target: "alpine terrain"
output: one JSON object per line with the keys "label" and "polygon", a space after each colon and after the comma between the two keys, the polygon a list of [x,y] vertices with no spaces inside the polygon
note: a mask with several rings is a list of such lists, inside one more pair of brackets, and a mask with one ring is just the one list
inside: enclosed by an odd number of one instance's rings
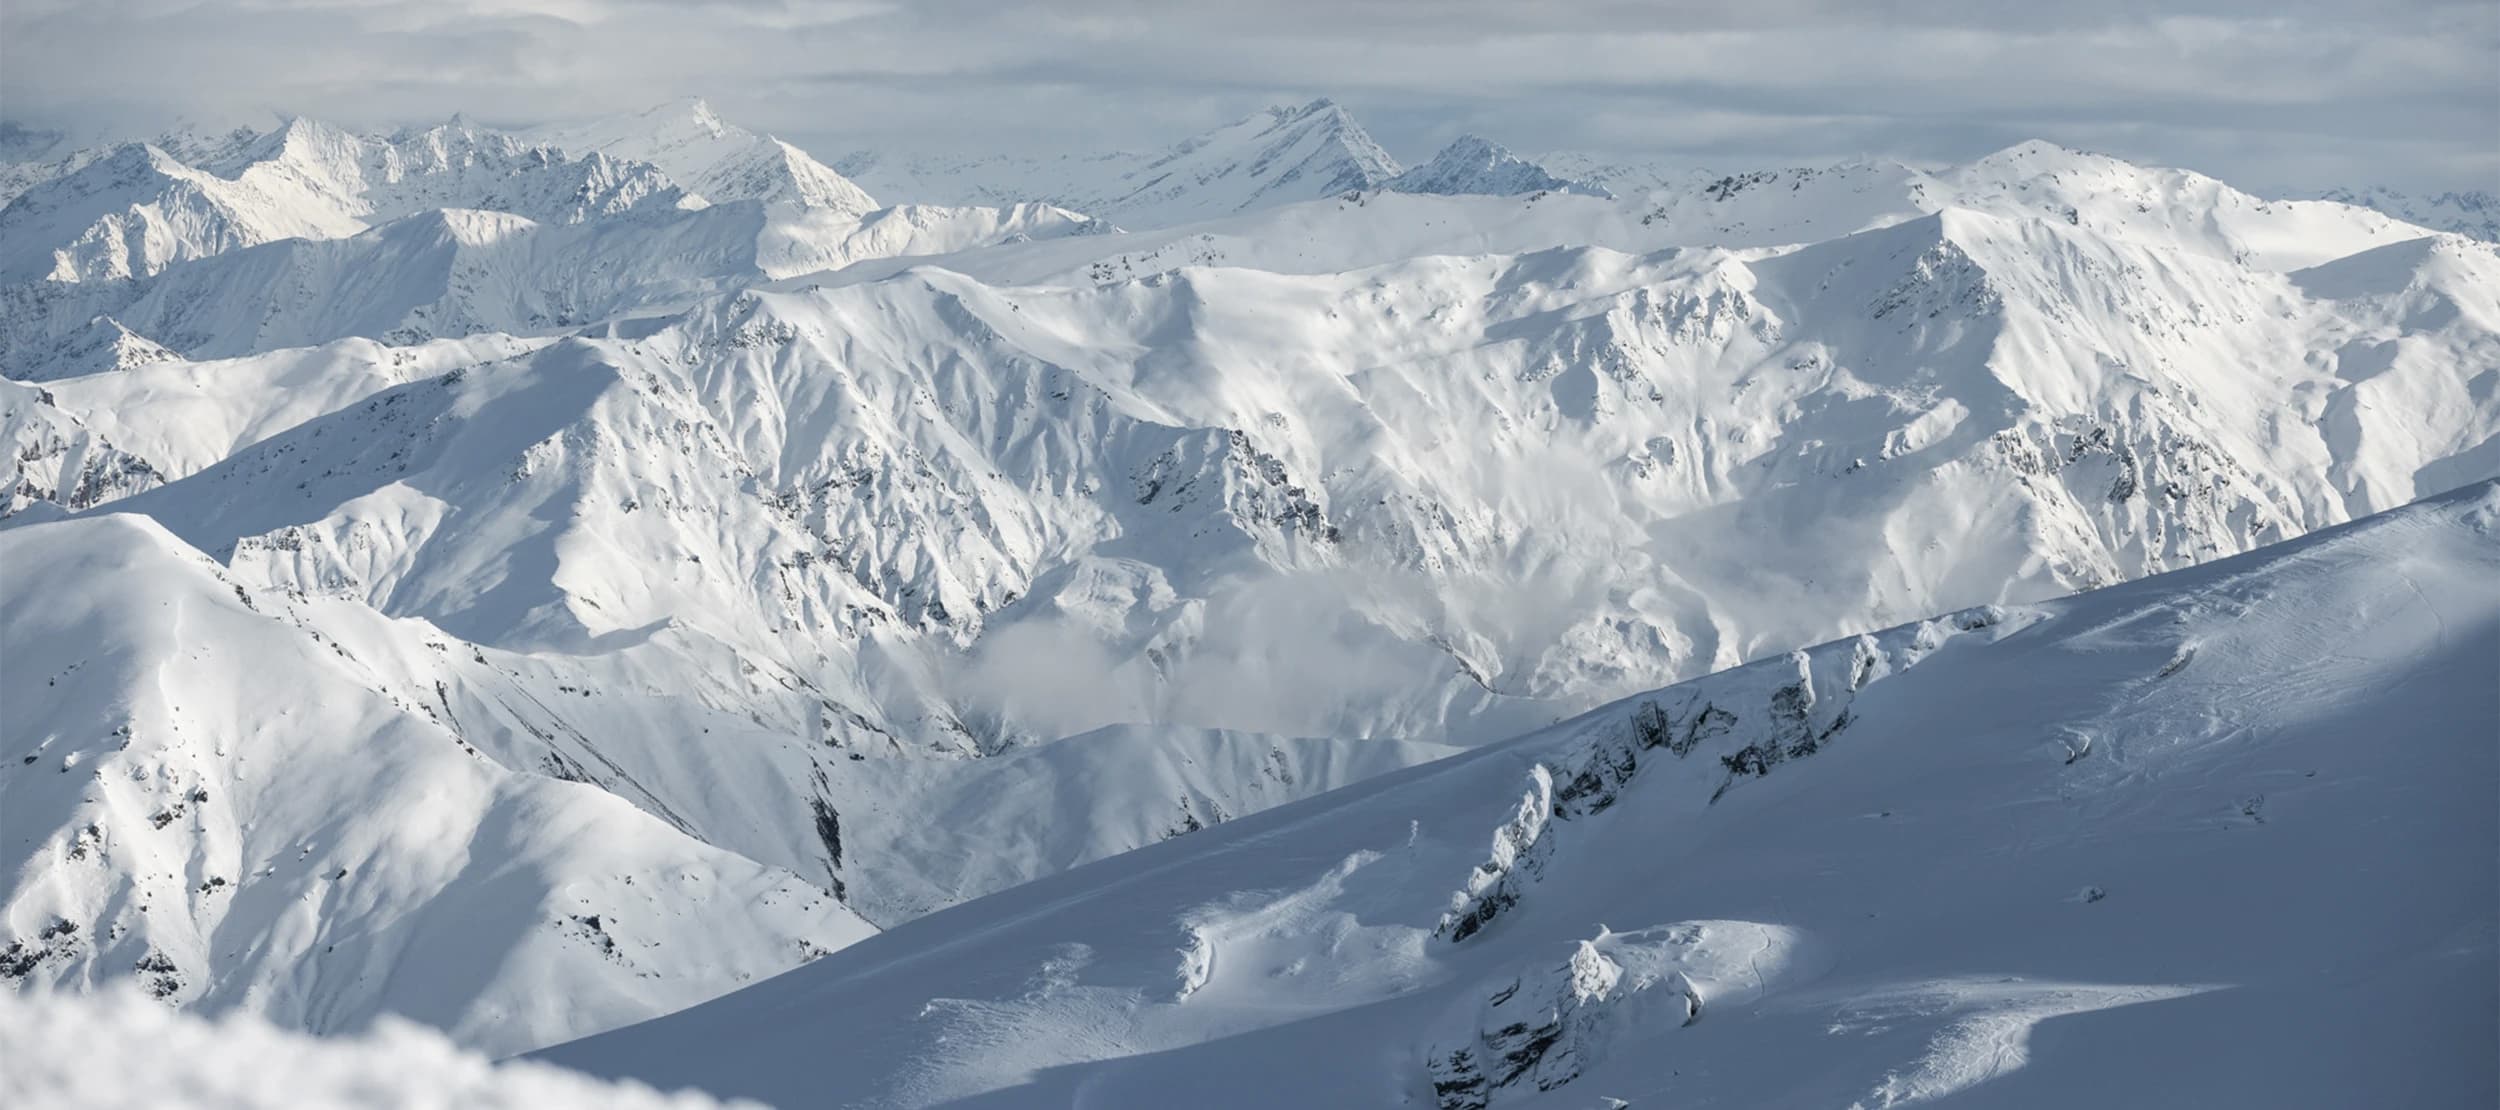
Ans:
{"label": "alpine terrain", "polygon": [[[1028,885],[896,928],[795,973],[670,1017],[545,1053],[553,1063],[797,1105],[1402,1106],[1460,1108],[1673,1105],[1903,1106],[1974,1092],[1993,1105],[2361,1105],[2398,1090],[2414,1105],[2483,1106],[2500,1094],[2490,983],[2500,974],[2500,879],[2486,864],[2500,827],[2492,661],[2500,654],[2500,482],[2486,484],[2263,551],[2043,605],[1972,609],[1807,648],[1608,706],[1551,728]],[[820,1067],[810,1046],[841,1045],[846,1067]]]}
{"label": "alpine terrain", "polygon": [[1312,1105],[1897,1104],[1969,1089],[2028,1106],[2070,1101],[2357,1101],[2408,1074],[2428,1101],[2487,1101],[2492,957],[2493,492],[2500,469],[2500,256],[2473,196],[2262,198],[2205,176],[2030,141],[1954,166],[1877,159],[1721,173],[1510,150],[1470,135],[1402,165],[1343,106],[1321,98],[1136,153],[941,158],[860,148],[827,161],[690,99],[597,119],[352,128],[310,119],[85,139],[0,125],[0,979],[25,1013],[115,1023],[131,1004],[188,1010],[163,1036],[279,1053],[292,1033],[406,1039],[466,1064],[539,1050],[591,1072],[795,1105],[1299,1103]]}

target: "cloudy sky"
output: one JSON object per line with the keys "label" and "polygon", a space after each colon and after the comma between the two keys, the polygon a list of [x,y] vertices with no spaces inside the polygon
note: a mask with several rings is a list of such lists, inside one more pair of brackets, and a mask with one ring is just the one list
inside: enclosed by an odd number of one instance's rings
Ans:
{"label": "cloudy sky", "polygon": [[1723,169],[1879,154],[1925,159],[1963,158],[2030,137],[2205,171],[2266,191],[2374,181],[2409,188],[2500,188],[2500,2],[2436,0],[1506,0],[492,0],[10,0],[0,7],[0,116],[44,127],[153,131],[175,116],[211,122],[292,111],[367,126],[440,119],[456,110],[499,123],[592,116],[702,94],[724,115],[831,156],[862,147],[961,153],[1155,147],[1270,104],[1330,95],[1354,111],[1395,155],[1413,161],[1464,130],[1528,151],[1587,148]]}

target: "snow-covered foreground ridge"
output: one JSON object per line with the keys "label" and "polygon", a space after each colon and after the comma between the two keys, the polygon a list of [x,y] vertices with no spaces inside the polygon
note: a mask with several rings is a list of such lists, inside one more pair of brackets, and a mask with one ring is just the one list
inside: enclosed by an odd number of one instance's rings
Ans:
{"label": "snow-covered foreground ridge", "polygon": [[1976,609],[1824,645],[1632,699],[1537,733],[1024,886],[901,926],[794,973],[677,1015],[546,1053],[565,1065],[797,1106],[1340,1105],[1479,1107],[1637,1105],[1902,1106],[1969,1091],[1991,1105],[2366,1105],[2396,1090],[2412,1105],[2488,1106],[2500,1089],[2492,1055],[2500,902],[2493,862],[2500,709],[2500,485],[2489,483],[2256,553],[2038,606]]}
{"label": "snow-covered foreground ridge", "polygon": [[544,1065],[493,1062],[454,1045],[437,1031],[403,1021],[389,1024],[366,1036],[324,1039],[276,1028],[246,1013],[206,1022],[123,991],[96,996],[25,999],[0,992],[0,1102],[17,1110],[299,1110],[306,1107],[355,1107],[361,1110],[408,1110],[452,1106],[476,1110],[709,1110],[726,1107],[754,1110],[754,1103],[724,1103],[691,1091],[663,1094],[637,1084],[599,1082]]}
{"label": "snow-covered foreground ridge", "polygon": [[[516,1051],[678,1008],[862,937],[872,930],[811,882],[706,844],[613,794],[542,769],[498,764],[465,738],[448,687],[391,682],[408,665],[454,666],[451,644],[351,603],[252,591],[143,516],[26,525],[0,533],[0,612],[5,612],[9,759],[0,776],[0,837],[12,875],[0,975],[14,986],[71,990],[122,981],[175,1005],[254,1012],[312,1032],[353,1032],[386,1013],[430,1023],[488,1051]],[[526,701],[533,694],[516,681],[484,694]]]}

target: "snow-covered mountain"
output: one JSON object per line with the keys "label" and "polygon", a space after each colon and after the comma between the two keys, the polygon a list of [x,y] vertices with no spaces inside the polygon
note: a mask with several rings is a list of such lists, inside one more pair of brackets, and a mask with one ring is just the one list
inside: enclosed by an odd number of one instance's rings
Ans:
{"label": "snow-covered mountain", "polygon": [[1170,225],[1290,201],[1322,197],[1376,186],[1397,172],[1396,164],[1343,108],[1324,98],[1293,108],[1275,108],[1186,141],[1152,158],[1111,187],[1098,207],[1116,218],[1147,226]]}
{"label": "snow-covered mountain", "polygon": [[858,219],[880,207],[865,192],[793,146],[722,121],[700,101],[682,101],[616,119],[516,133],[483,127],[465,119],[384,134],[357,134],[308,118],[294,118],[265,133],[243,130],[209,136],[179,129],[151,141],[60,151],[61,139],[20,129],[9,132],[0,159],[7,164],[0,233],[10,240],[9,258],[0,259],[0,282],[85,281],[146,277],[172,264],[285,238],[335,239],[434,209],[477,209],[519,216],[536,223],[568,224],[623,213],[752,200]]}
{"label": "snow-covered mountain", "polygon": [[1399,166],[1342,107],[1324,97],[1296,107],[1274,107],[1154,153],[1114,153],[1050,157],[910,158],[859,150],[836,161],[836,168],[885,195],[930,203],[990,205],[1037,201],[1103,218],[1129,228],[1167,227],[1382,186],[1400,173]]}
{"label": "snow-covered mountain", "polygon": [[722,120],[701,99],[689,98],[654,107],[644,112],[584,123],[540,128],[523,133],[529,138],[577,154],[598,153],[618,160],[654,164],[672,179],[713,204],[744,200],[794,204],[857,216],[881,207],[865,190],[793,145]]}
{"label": "snow-covered mountain", "polygon": [[2334,189],[2319,193],[2316,198],[2374,209],[2411,224],[2459,234],[2489,242],[2500,242],[2500,197],[2483,190],[2448,191],[2427,195],[2413,195],[2383,187],[2370,187],[2359,189]]}
{"label": "snow-covered mountain", "polygon": [[1534,734],[1029,885],[897,928],[794,973],[668,1018],[549,1051],[544,1058],[588,1071],[804,1106],[1067,1105],[1558,1107],[1683,1104],[1900,1106],[1960,1095],[2021,1106],[2370,1104],[2393,1089],[2424,1105],[2487,1105],[2500,1091],[2490,986],[2500,971],[2500,887],[2490,866],[2500,645],[2500,486],[2489,484],[2243,557],[2044,605],[1969,610],[1792,653],[1626,701]]}
{"label": "snow-covered mountain", "polygon": [[178,263],[286,238],[337,239],[412,213],[441,208],[487,208],[539,222],[572,223],[638,209],[677,207],[686,200],[655,168],[595,154],[578,160],[459,122],[377,138],[360,136],[312,120],[297,119],[205,165],[193,166],[154,144],[126,144],[61,176],[33,185],[0,210],[0,234],[10,242],[8,257],[0,260],[0,281],[94,282],[147,277]]}
{"label": "snow-covered mountain", "polygon": [[218,130],[183,124],[144,139],[116,138],[29,127],[0,119],[0,207],[39,183],[66,175],[135,141],[152,145],[190,166],[224,164],[263,139],[264,128],[243,127]]}
{"label": "snow-covered mountain", "polygon": [[[1105,224],[1039,204],[1005,209],[900,207],[857,215],[822,209],[742,201],[575,223],[541,223],[509,212],[458,208],[431,209],[344,238],[293,238],[225,252],[168,269],[142,281],[25,284],[0,288],[0,357],[21,380],[45,380],[128,366],[170,349],[195,358],[220,358],[362,336],[401,345],[484,334],[547,336],[627,315],[669,312],[749,284],[874,259],[940,254],[978,244],[1101,233]],[[125,333],[143,338],[148,346],[128,350]]]}
{"label": "snow-covered mountain", "polygon": [[[144,293],[145,280],[177,265],[284,240],[329,241],[376,233],[416,218],[419,236],[505,239],[513,226],[578,225],[634,214],[666,222],[686,210],[727,204],[721,225],[766,221],[763,267],[776,273],[838,267],[865,253],[942,253],[999,237],[1054,234],[1088,220],[1033,203],[978,210],[907,206],[882,210],[867,194],[791,145],[721,121],[697,100],[605,121],[512,134],[456,119],[444,125],[366,136],[300,117],[264,134],[241,130],[210,138],[179,130],[151,142],[53,153],[57,142],[20,134],[11,149],[33,157],[10,164],[11,195],[0,219],[9,247],[0,275],[16,324],[38,314],[58,329],[117,311]],[[25,351],[11,347],[11,377],[30,378]],[[560,257],[561,267],[614,267],[613,261]],[[568,240],[532,253],[561,257],[581,249]],[[237,276],[202,270],[196,280],[219,286]],[[462,211],[495,213],[489,230]]]}
{"label": "snow-covered mountain", "polygon": [[4,910],[15,934],[0,952],[0,974],[21,988],[135,980],[157,997],[210,1012],[242,1008],[309,1031],[354,1031],[385,1013],[425,1021],[488,1051],[514,1051],[674,1009],[859,939],[872,930],[815,885],[699,841],[608,791],[498,764],[469,743],[439,684],[431,705],[390,681],[406,663],[492,672],[488,656],[357,605],[253,588],[143,516],[115,515],[0,531],[8,667],[0,695],[11,707],[0,836],[13,877]]}
{"label": "snow-covered mountain", "polygon": [[[495,891],[541,909],[683,861],[708,883],[803,884],[878,927],[1549,723],[1610,699],[1934,611],[2034,601],[2237,553],[2500,473],[2500,253],[2334,202],[2262,202],[2207,178],[2030,144],[1945,170],[1880,163],[1715,179],[1688,195],[1449,195],[1331,188],[1281,203],[1357,151],[1332,105],[1265,115],[1169,158],[1167,205],[1224,202],[1222,219],[1128,233],[1051,206],[846,210],[767,199],[675,201],[579,219],[432,206],[340,236],[235,246],[140,277],[0,287],[7,532],[33,560],[105,566],[89,547],[131,548],[166,589],[248,601],[293,637],[256,652],[254,681],[329,666],[282,689],[333,691],[352,728],[440,748],[441,775],[507,796],[606,791],[614,857],[585,856],[559,822],[501,821],[483,801],[453,806],[453,827],[509,829],[529,874]],[[567,961],[525,913],[470,941],[465,967],[545,966],[547,980],[460,973],[373,985],[293,944],[337,911],[213,918],[184,905],[185,983],[233,984],[200,997],[324,1029],[410,1006],[475,1042],[515,1048],[585,1031],[514,1001],[524,989],[604,1000],[579,1021],[631,1021],[721,990],[858,920],[765,918],[722,930],[722,963]],[[334,737],[257,724],[279,693],[193,719],[190,686],[247,686],[180,631],[158,630],[76,699],[28,686],[45,712],[0,715],[0,750],[97,742],[180,674],[150,726],[201,738],[221,774],[288,782],[254,744],[305,745],[306,796],[355,798],[327,819],[425,874],[369,907],[374,939],[477,894]],[[59,773],[0,776],[9,858],[0,941],[39,947],[56,919],[107,932],[162,879],[109,869],[62,889],[46,870],[92,817],[55,795]],[[674,951],[722,903],[581,911]],[[139,977],[119,951],[34,964],[39,985]],[[64,599],[63,629],[138,628],[134,598]],[[281,901],[321,889],[241,854],[218,876]],[[662,112],[637,157],[759,145],[704,126],[673,144]],[[278,854],[312,816],[256,819],[248,852]],[[11,610],[9,656],[61,654]],[[317,981],[286,981],[260,951],[303,954]]]}
{"label": "snow-covered mountain", "polygon": [[[1794,179],[1818,169],[1828,172],[1836,167],[1732,175],[1662,159],[1619,156],[1581,151],[1556,151],[1537,156],[1536,163],[1551,173],[1632,198],[1656,194],[1706,194],[1722,182],[1758,177]],[[2327,201],[2368,209],[2411,225],[2491,242],[2500,241],[2500,199],[2487,190],[2456,190],[2417,195],[2383,186],[2318,190],[2300,195],[2294,199]]]}
{"label": "snow-covered mountain", "polygon": [[[367,137],[299,118],[268,134],[232,133],[213,141],[172,133],[197,166],[152,143],[63,159],[63,168],[0,211],[10,250],[0,261],[0,368],[17,380],[51,380],[141,364],[170,352],[216,359],[361,335],[405,345],[438,336],[550,334],[630,313],[670,311],[746,284],[878,258],[942,254],[984,244],[1109,231],[1100,221],[1035,203],[996,208],[876,207],[865,195],[787,145],[720,122],[698,103],[525,139],[464,122]],[[613,157],[608,150],[660,159],[712,192],[690,196],[651,162]],[[577,143],[580,156],[568,156],[554,141]]]}
{"label": "snow-covered mountain", "polygon": [[0,519],[39,504],[81,510],[211,466],[238,449],[388,388],[528,352],[545,342],[489,335],[395,347],[363,339],[226,360],[191,362],[170,356],[37,385],[0,380],[0,427],[13,451],[0,474],[11,494],[0,506]]}
{"label": "snow-covered mountain", "polygon": [[[2275,272],[2233,258],[2342,249],[2302,211],[2239,214],[2226,196],[2197,218],[2092,227],[2007,204],[1994,214],[1955,207],[1795,251],[1569,250],[1465,259],[1428,257],[1315,275],[1217,267],[1096,285],[1104,259],[1038,288],[930,268],[746,294],[472,375],[472,383],[568,380],[590,365],[657,415],[618,428],[596,400],[577,417],[536,408],[528,418],[619,446],[620,506],[648,483],[704,506],[706,531],[730,514],[760,514],[821,561],[830,588],[864,587],[914,634],[969,645],[992,624],[1053,615],[1027,595],[1105,544],[1212,603],[1208,569],[1244,557],[1251,572],[1386,573],[1438,600],[1458,581],[1538,593],[1554,574],[1587,575],[1588,608],[1561,630],[1385,599],[1365,619],[1467,688],[1425,698],[1421,718],[1366,698],[1364,710],[1258,725],[1268,731],[1422,735],[1524,697],[1536,703],[1608,682],[1653,684],[1796,642],[1836,611],[1880,623],[1944,603],[2060,593],[2244,548],[2471,479],[2493,418],[2452,370],[2490,363],[2493,252],[2456,239],[2402,241],[2321,269]],[[1829,542],[1789,569],[1817,604],[1740,601],[1764,564],[1744,540],[1724,553],[1691,512],[1713,504],[1759,515],[1763,529],[1811,518]],[[1538,203],[1380,199],[1337,209],[1340,227],[1516,219],[1537,233]],[[683,420],[717,430],[724,484],[649,469],[684,450],[649,438]],[[1110,237],[955,256],[954,266],[1012,272],[1129,244]],[[1998,506],[1981,543],[1897,551],[1926,521],[1969,516],[1972,505]],[[1263,223],[1242,238],[1286,254],[1337,238]],[[1139,627],[1122,617],[1112,655],[1135,659],[1186,607]],[[2108,172],[2090,162],[2006,190],[2062,210],[2056,175]],[[742,604],[766,627],[788,587],[775,571]],[[2009,167],[1983,164],[1956,185],[1982,199]],[[1675,594],[1639,600],[1660,567],[1684,584]],[[2349,350],[2356,366],[2301,365],[2305,352]],[[611,510],[585,506],[559,515],[590,530]],[[663,546],[700,552],[720,538],[672,535]],[[601,594],[571,575],[546,597]],[[2283,426],[2279,405],[2304,405],[2316,421]],[[673,613],[657,598],[628,627]],[[1829,192],[1890,201],[1844,181]],[[1188,492],[1175,521],[1162,490]],[[233,497],[268,504],[248,482]]]}
{"label": "snow-covered mountain", "polygon": [[835,162],[840,171],[873,186],[882,195],[934,203],[991,205],[1038,201],[1087,213],[1132,229],[1164,228],[1353,192],[1381,189],[1422,194],[1512,196],[1552,191],[1606,197],[1604,186],[1553,173],[1480,136],[1461,136],[1423,164],[1403,170],[1342,106],[1324,98],[1298,106],[1279,106],[1187,139],[1158,153],[1114,152],[1041,158],[1015,157],[906,156],[867,150],[852,152]]}
{"label": "snow-covered mountain", "polygon": [[1559,150],[1536,155],[1534,161],[1555,174],[1597,185],[1618,196],[1637,197],[1661,190],[1687,191],[1700,188],[1720,175],[1701,168],[1661,158],[1632,157],[1583,151]]}
{"label": "snow-covered mountain", "polygon": [[1612,195],[1601,185],[1559,177],[1488,140],[1470,134],[1453,141],[1426,163],[1407,169],[1388,181],[1385,187],[1395,191],[1444,195],[1467,194],[1509,196],[1546,192],[1566,192],[1594,196]]}

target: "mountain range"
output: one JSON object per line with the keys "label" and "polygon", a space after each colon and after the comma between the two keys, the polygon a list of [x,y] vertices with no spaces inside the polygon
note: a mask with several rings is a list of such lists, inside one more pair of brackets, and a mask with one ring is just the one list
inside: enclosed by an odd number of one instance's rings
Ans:
{"label": "mountain range", "polygon": [[[2500,704],[2488,679],[2500,634],[2500,484],[2491,483],[2251,554],[2043,605],[1971,609],[1789,653],[1616,704],[1535,733],[1038,882],[891,930],[795,973],[691,1010],[543,1054],[567,1067],[791,1105],[1405,1105],[1450,1110],[1671,1104],[1901,1106],[1975,1094],[1990,1105],[2356,1105],[2394,1088],[2423,1105],[2479,1105],[2500,1091],[2485,1047],[2499,1030],[2489,991],[2500,966],[2489,788],[2500,773],[2489,729]],[[814,1067],[811,1047],[840,1045],[848,1067]]]}
{"label": "mountain range", "polygon": [[[1400,850],[1357,826],[1497,808],[1530,825],[1594,817],[1575,746],[1672,700],[1713,746],[1642,791],[1729,790],[1726,809],[1678,799],[1613,835],[1618,846],[1720,836],[1691,813],[1739,813],[1737,838],[1845,838],[1871,793],[1760,805],[1809,771],[1755,785],[1766,728],[1867,716],[1931,808],[1967,807],[1902,847],[1967,840],[1993,792],[2068,790],[2109,820],[2240,802],[1989,760],[1973,744],[2186,731],[2205,755],[2099,748],[2147,778],[2278,775],[2273,750],[2208,729],[2217,687],[2139,682],[2138,654],[2182,651],[2244,689],[2296,687],[2282,653],[2308,619],[2396,606],[2393,579],[2333,554],[2424,545],[2423,578],[2457,603],[2448,634],[2398,606],[2382,646],[2354,645],[2353,700],[2424,690],[2430,744],[2473,711],[2451,674],[2489,632],[2481,495],[2401,507],[2500,475],[2500,247],[2339,200],[2262,200],[2205,176],[2032,143],[1948,168],[1877,160],[1666,181],[1464,140],[1408,170],[1326,100],[1266,112],[1152,154],[942,162],[853,153],[827,164],[688,101],[601,121],[505,131],[465,121],[370,135],[313,122],[80,151],[13,130],[0,264],[0,611],[0,974],[30,993],[126,982],[182,1007],[343,1034],[401,1014],[496,1055],[540,1048],[672,1012],[826,955],[834,962],[685,1019],[683,1044],[773,1046],[738,1008],[853,983],[859,1007],[778,1028],[893,1051],[838,1082],[865,1103],[911,1104],[1091,1077],[1083,1011],[1160,1022],[1079,955],[1030,957],[1027,941],[1190,961],[1083,916],[1049,938],[1000,925],[1141,875],[1140,930],[1226,891],[1320,890],[1206,918],[1220,980],[1235,936],[1259,953],[1415,1020],[1309,1074],[1359,1084],[1453,1084],[1444,1106],[1506,1104],[1562,1063],[1496,1076],[1508,1024],[1442,1029],[1504,974],[1555,1000],[1564,932],[1621,975],[1727,995],[1726,942],[1804,961],[1838,926],[1771,913],[1732,865],[1696,873],[1727,905],[1690,911],[1597,898],[1628,846],[1553,865],[1578,902],[1536,949],[1439,961],[1416,882],[1380,886],[1381,933],[1325,867]],[[2009,1017],[2211,994],[2208,983],[2113,960],[1937,962],[1966,932],[1870,939],[1851,1013],[1942,1043],[2030,1026]],[[1271,993],[1223,983],[1227,1016],[1108,1044],[1236,1069],[1305,1043],[1239,1016],[1269,1006],[1333,1029],[1286,974]],[[558,1054],[593,1069],[788,1099],[801,1073],[757,1067],[740,1081],[630,1036]],[[900,978],[916,951],[979,950],[956,970],[1061,1003]],[[2235,702],[2303,736],[2397,708]],[[1533,847],[1435,826],[1418,863]],[[1917,1057],[1869,1048],[1795,1083],[1847,1085]],[[2055,974],[2080,987],[1972,993],[1970,976]],[[964,1064],[917,1037],[1041,1046]],[[1888,675],[1939,658],[1857,710],[1859,655]],[[2086,693],[1955,697],[2074,672]],[[2140,643],[2105,631],[2157,609],[2186,615]],[[1961,703],[1994,729],[1933,742]],[[1793,1051],[1775,1037],[1727,1043],[1759,1063]],[[1228,849],[1296,824],[1273,858]],[[1509,862],[1466,897],[1501,903]],[[2324,940],[2284,925],[2275,954]],[[2158,829],[2111,851],[2166,851]]]}
{"label": "mountain range", "polygon": [[1426,163],[1404,170],[1343,107],[1324,97],[1296,107],[1277,107],[1151,153],[1114,152],[1050,157],[916,157],[869,150],[855,151],[835,160],[837,170],[890,195],[919,197],[946,203],[987,204],[1039,201],[1103,217],[1128,228],[1156,228],[1228,216],[1259,208],[1371,190],[1433,194],[1520,195],[1548,191],[1608,196],[1603,187],[1558,177],[1479,136],[1461,136]]}

